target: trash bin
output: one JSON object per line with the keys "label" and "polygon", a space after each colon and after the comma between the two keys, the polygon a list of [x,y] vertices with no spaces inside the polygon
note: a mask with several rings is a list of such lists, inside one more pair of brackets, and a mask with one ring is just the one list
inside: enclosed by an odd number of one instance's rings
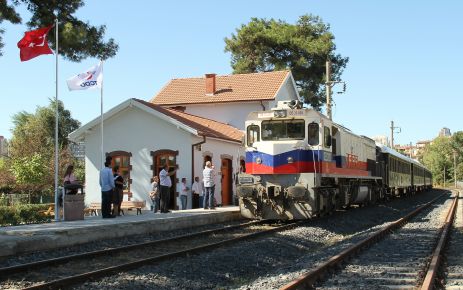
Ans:
{"label": "trash bin", "polygon": [[75,195],[65,195],[64,198],[64,221],[84,220],[85,196],[84,194],[79,194]]}

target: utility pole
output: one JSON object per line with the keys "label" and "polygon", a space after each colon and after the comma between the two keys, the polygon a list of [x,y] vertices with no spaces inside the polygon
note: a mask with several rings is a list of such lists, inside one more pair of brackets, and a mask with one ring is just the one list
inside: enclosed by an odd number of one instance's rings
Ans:
{"label": "utility pole", "polygon": [[332,120],[331,97],[331,85],[332,85],[330,80],[331,70],[331,64],[330,60],[327,60],[326,63],[326,101],[327,111],[327,115],[330,120]]}
{"label": "utility pole", "polygon": [[395,133],[399,133],[401,132],[401,128],[399,127],[394,127],[394,121],[391,121],[391,128],[390,126],[391,132],[391,148],[394,149],[394,131],[395,129],[399,129],[399,131]]}
{"label": "utility pole", "polygon": [[444,164],[444,170],[443,174],[444,180],[444,189],[446,185],[446,169]]}
{"label": "utility pole", "polygon": [[457,173],[456,166],[456,157],[457,151],[455,150],[453,150],[454,164],[454,180],[455,188],[457,188],[457,184],[456,171]]}
{"label": "utility pole", "polygon": [[326,84],[325,82],[326,88],[326,106],[327,116],[331,121],[332,119],[332,100],[331,96],[332,92],[332,86],[339,83],[343,83],[343,89],[341,92],[337,92],[338,94],[345,93],[346,89],[346,83],[343,81],[332,81],[330,80],[331,70],[331,64],[330,60],[327,60],[326,63]]}

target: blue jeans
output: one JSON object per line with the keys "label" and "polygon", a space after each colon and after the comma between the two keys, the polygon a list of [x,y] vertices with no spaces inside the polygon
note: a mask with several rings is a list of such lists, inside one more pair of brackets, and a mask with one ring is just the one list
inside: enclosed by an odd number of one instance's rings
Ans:
{"label": "blue jeans", "polygon": [[206,208],[208,207],[212,209],[214,208],[214,191],[215,187],[205,187],[205,199],[204,208]]}
{"label": "blue jeans", "polygon": [[158,196],[153,199],[152,198],[153,205],[151,206],[151,210],[153,210],[155,214],[160,208],[160,197]]}
{"label": "blue jeans", "polygon": [[204,200],[203,196],[199,196],[199,208],[203,208],[204,206]]}
{"label": "blue jeans", "polygon": [[181,202],[182,206],[182,210],[185,210],[187,206],[187,196],[185,195],[180,195]]}

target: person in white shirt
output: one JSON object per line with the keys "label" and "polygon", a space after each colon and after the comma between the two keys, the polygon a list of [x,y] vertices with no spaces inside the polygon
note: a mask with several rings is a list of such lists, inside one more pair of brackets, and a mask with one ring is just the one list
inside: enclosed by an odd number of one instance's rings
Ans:
{"label": "person in white shirt", "polygon": [[172,185],[171,177],[178,169],[178,167],[172,171],[168,172],[168,166],[166,163],[163,168],[160,172],[159,174],[160,182],[161,196],[160,205],[161,213],[167,213],[169,212],[168,208],[169,208],[170,193],[170,189]]}
{"label": "person in white shirt", "polygon": [[193,204],[193,208],[204,207],[203,200],[203,192],[202,185],[199,181],[199,177],[195,177],[194,182],[192,185],[192,192]]}
{"label": "person in white shirt", "polygon": [[187,199],[189,188],[186,183],[186,178],[182,178],[181,181],[180,194],[181,204],[182,206],[182,210],[185,210],[187,206]]}
{"label": "person in white shirt", "polygon": [[210,161],[208,161],[207,160],[205,169],[203,171],[203,180],[205,191],[205,196],[204,209],[210,208],[211,209],[215,209],[214,202],[214,190],[215,186],[214,182],[215,174],[214,170]]}

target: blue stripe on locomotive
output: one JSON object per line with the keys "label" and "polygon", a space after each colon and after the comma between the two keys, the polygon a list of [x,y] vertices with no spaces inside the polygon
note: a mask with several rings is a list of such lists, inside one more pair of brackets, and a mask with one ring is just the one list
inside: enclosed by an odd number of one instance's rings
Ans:
{"label": "blue stripe on locomotive", "polygon": [[323,161],[324,157],[324,153],[323,150],[304,150],[299,149],[275,155],[267,154],[259,151],[255,152],[246,152],[246,163],[255,163],[257,157],[261,157],[262,163],[260,164],[267,166],[276,167],[288,164],[288,157],[292,157],[294,162],[304,162]]}

